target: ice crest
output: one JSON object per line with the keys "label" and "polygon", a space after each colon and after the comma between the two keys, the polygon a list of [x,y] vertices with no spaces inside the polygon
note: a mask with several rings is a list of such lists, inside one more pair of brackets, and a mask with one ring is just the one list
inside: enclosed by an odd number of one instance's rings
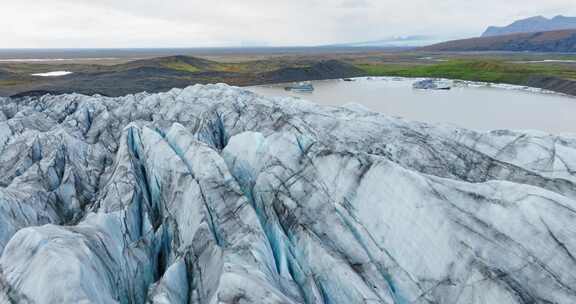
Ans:
{"label": "ice crest", "polygon": [[393,118],[355,106],[325,107],[292,98],[265,98],[239,88],[220,84],[194,86],[157,94],[145,93],[114,98],[73,94],[0,100],[0,302],[14,303],[475,303],[576,303],[576,139],[540,133],[525,133],[501,130],[484,133]]}

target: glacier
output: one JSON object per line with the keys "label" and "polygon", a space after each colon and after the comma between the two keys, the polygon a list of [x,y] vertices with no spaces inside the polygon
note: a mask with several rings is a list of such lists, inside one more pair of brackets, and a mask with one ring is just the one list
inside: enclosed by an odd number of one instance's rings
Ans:
{"label": "glacier", "polygon": [[293,98],[265,98],[244,89],[218,84],[193,86],[156,94],[143,93],[121,97],[69,95],[0,99],[0,303],[343,303],[464,303],[468,304],[509,303],[576,303],[576,137],[507,130],[484,132],[410,121],[373,112],[360,106],[328,107]]}

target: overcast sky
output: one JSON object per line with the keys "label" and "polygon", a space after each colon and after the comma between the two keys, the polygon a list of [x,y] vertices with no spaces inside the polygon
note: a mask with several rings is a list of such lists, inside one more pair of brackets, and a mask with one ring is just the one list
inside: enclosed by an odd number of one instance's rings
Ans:
{"label": "overcast sky", "polygon": [[463,37],[480,34],[487,25],[505,25],[516,19],[536,15],[552,16],[560,14],[576,16],[575,0],[305,0],[15,0],[0,0],[0,35],[2,48],[38,47],[42,48],[63,47],[191,47],[261,45],[280,46],[313,45],[373,40],[402,35],[430,35],[442,38]]}

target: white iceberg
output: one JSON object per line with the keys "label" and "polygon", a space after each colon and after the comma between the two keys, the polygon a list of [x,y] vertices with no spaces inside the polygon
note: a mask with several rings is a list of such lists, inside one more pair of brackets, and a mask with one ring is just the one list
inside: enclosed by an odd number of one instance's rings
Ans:
{"label": "white iceberg", "polygon": [[57,77],[69,75],[74,73],[73,72],[67,71],[53,71],[51,72],[39,73],[31,74],[32,76],[45,77]]}

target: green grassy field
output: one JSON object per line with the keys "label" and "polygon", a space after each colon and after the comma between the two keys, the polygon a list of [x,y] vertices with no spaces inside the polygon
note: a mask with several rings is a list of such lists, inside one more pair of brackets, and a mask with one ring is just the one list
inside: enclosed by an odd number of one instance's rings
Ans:
{"label": "green grassy field", "polygon": [[455,59],[435,64],[421,65],[381,64],[357,64],[368,76],[388,76],[411,77],[427,77],[457,79],[475,81],[517,84],[525,84],[531,77],[538,76],[546,76],[557,77],[565,79],[576,79],[576,69],[560,65],[551,65],[520,63],[513,63],[497,60],[485,60]]}

